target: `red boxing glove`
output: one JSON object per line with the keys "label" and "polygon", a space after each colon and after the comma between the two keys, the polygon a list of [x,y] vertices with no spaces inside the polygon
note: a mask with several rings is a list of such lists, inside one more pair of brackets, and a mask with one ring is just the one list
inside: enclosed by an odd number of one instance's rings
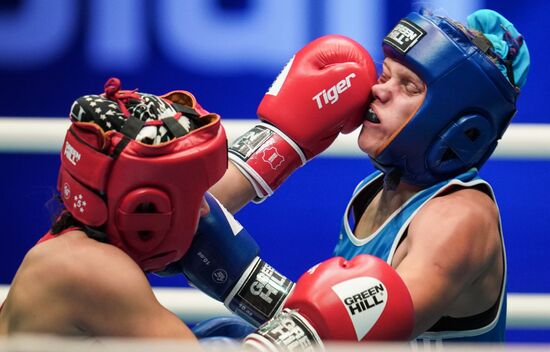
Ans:
{"label": "red boxing glove", "polygon": [[296,169],[331,145],[340,132],[348,133],[360,126],[371,99],[371,88],[377,78],[375,66],[369,54],[361,45],[349,38],[338,35],[328,35],[312,41],[298,52],[284,68],[265,95],[258,108],[258,116],[266,124],[259,124],[236,140],[229,150],[229,157],[254,186],[259,200],[269,195]]}
{"label": "red boxing glove", "polygon": [[317,346],[323,346],[322,340],[345,340],[349,341],[384,340],[389,341],[406,340],[411,337],[414,321],[414,311],[411,297],[406,286],[395,270],[381,259],[368,255],[360,255],[347,262],[343,257],[332,258],[312,268],[299,279],[294,290],[285,303],[285,310],[278,316],[260,327],[258,331],[245,338],[245,343],[261,350],[292,350],[296,348],[305,349]]}

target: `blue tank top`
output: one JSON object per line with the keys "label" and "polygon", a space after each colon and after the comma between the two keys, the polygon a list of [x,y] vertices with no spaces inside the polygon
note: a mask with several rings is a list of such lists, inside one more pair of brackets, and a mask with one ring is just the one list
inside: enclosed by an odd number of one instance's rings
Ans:
{"label": "blue tank top", "polygon": [[[452,179],[441,182],[419,192],[412,197],[391,215],[379,229],[365,239],[358,239],[353,233],[356,223],[374,197],[383,188],[383,174],[377,171],[365,178],[356,188],[344,214],[339,239],[334,251],[334,256],[341,256],[349,260],[359,254],[370,254],[378,257],[390,264],[400,242],[405,238],[408,226],[416,214],[428,201],[452,187],[457,186],[465,188],[474,187],[480,188],[496,202],[491,186],[485,181],[479,178],[476,169],[472,169]],[[506,259],[502,234],[502,227],[499,223],[500,234],[503,245],[504,273],[503,282],[499,298],[493,307],[486,311],[471,317],[460,318],[444,317],[426,332],[419,336],[415,343],[422,342],[437,341],[497,342],[504,341],[506,313]]]}

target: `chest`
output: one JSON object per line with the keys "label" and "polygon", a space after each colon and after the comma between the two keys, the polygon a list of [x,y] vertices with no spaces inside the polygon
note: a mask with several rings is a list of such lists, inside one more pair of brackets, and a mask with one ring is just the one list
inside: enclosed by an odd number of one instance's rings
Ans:
{"label": "chest", "polygon": [[393,203],[389,206],[385,203],[381,193],[383,189],[383,175],[379,173],[372,174],[363,181],[357,188],[346,209],[340,232],[339,240],[334,251],[334,255],[350,259],[359,254],[368,254],[376,256],[394,265],[400,263],[407,254],[411,246],[413,234],[409,233],[410,224],[414,221],[416,215],[428,201],[444,192],[451,187],[457,186],[466,187],[474,186],[483,181],[477,180],[475,170],[461,175],[461,179],[454,179],[439,183],[416,193],[405,201],[398,203]]}
{"label": "chest", "polygon": [[383,188],[383,180],[381,176],[367,182],[357,189],[346,210],[344,220],[342,224],[340,239],[335,249],[335,255],[351,258],[359,254],[371,254],[394,264],[399,262],[406,256],[408,249],[407,231],[410,222],[414,217],[414,213],[423,205],[417,196],[419,192],[415,191],[404,193],[390,193]]}
{"label": "chest", "polygon": [[[371,236],[376,236],[381,230],[385,226],[390,222],[392,217],[399,208],[399,203],[389,207],[380,206],[381,194],[377,195],[360,216],[353,233],[356,239],[368,241]],[[410,239],[407,235],[407,228],[402,236],[397,241],[395,251],[390,263],[393,267],[397,267],[406,256],[408,252]]]}
{"label": "chest", "polygon": [[353,231],[354,236],[358,239],[366,239],[373,235],[387,220],[391,214],[387,211],[382,211],[378,206],[380,199],[380,193],[367,206],[361,214],[357,214],[359,219]]}

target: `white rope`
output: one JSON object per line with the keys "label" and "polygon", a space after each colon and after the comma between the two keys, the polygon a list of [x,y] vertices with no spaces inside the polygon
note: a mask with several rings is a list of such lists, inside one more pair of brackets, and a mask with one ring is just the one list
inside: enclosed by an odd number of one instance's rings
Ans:
{"label": "white rope", "polygon": [[546,294],[508,294],[507,323],[509,328],[528,329],[535,329],[539,328],[550,329],[550,295]]}
{"label": "white rope", "polygon": [[[0,117],[0,152],[51,153],[57,153],[60,149],[64,138],[65,132],[69,125],[69,118],[18,118]],[[512,124],[508,129],[496,150],[492,158],[517,158],[550,159],[550,124]],[[323,156],[340,157],[364,156],[357,146],[358,130],[350,134],[339,136],[334,144],[322,154]],[[227,119],[223,121],[230,142],[251,128],[258,121],[252,120],[241,120]]]}
{"label": "white rope", "polygon": [[[227,316],[231,314],[222,303],[215,300],[198,290],[193,288],[169,288],[155,287],[154,290],[155,295],[161,304],[188,323],[195,323],[211,317],[220,316]],[[508,294],[507,323],[507,328],[520,329],[550,329],[550,295],[546,294],[516,294]],[[0,304],[4,300],[7,295],[9,289],[9,285],[0,285]]]}

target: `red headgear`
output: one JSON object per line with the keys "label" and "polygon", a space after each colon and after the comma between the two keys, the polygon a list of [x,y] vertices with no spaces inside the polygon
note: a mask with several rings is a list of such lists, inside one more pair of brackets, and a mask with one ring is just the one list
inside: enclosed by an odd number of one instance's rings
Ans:
{"label": "red headgear", "polygon": [[[199,211],[204,194],[224,173],[227,167],[226,136],[218,114],[209,113],[200,106],[189,92],[175,91],[161,97],[130,91],[118,91],[117,79],[113,88],[111,79],[106,86],[106,94],[85,96],[74,102],[71,114],[72,125],[67,132],[61,154],[62,161],[58,181],[58,188],[67,211],[76,219],[92,229],[105,233],[109,242],[123,250],[135,260],[144,271],[156,271],[181,258],[191,244],[199,219]],[[154,128],[157,145],[146,144],[147,137],[140,136],[146,128]],[[190,132],[192,123],[196,128]]]}

